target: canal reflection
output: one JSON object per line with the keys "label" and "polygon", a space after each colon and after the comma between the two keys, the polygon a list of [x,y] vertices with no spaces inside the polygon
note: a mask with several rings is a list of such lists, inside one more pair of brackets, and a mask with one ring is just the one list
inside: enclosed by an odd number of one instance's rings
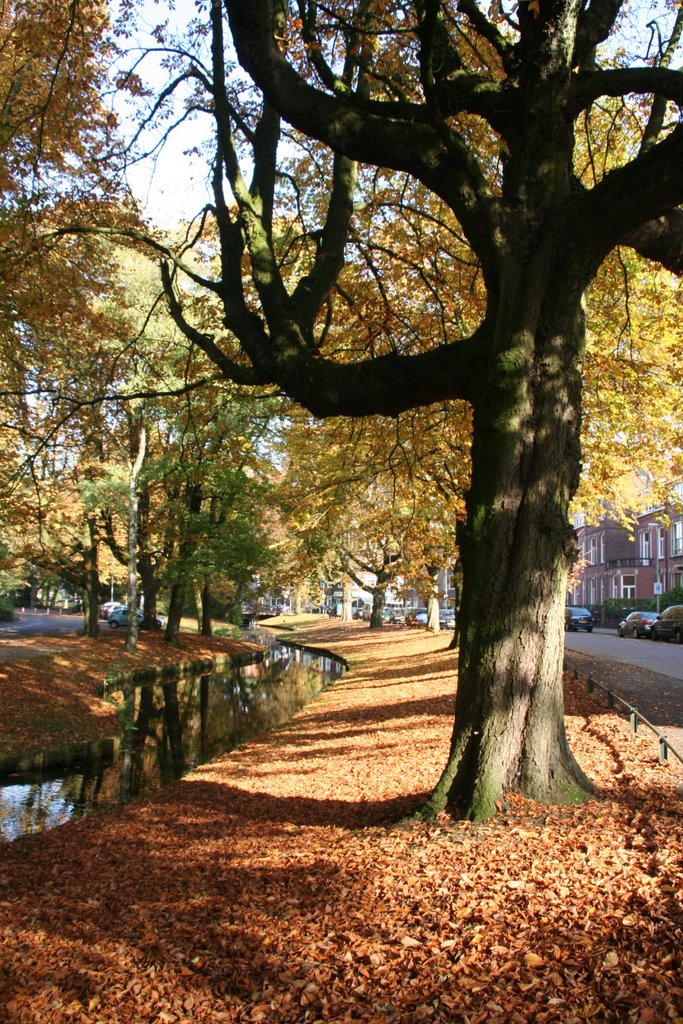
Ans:
{"label": "canal reflection", "polygon": [[175,780],[199,764],[237,747],[249,738],[282,724],[343,673],[343,665],[334,659],[314,655],[278,643],[269,648],[263,661],[216,674],[138,687],[128,691],[120,735],[109,740],[46,753],[23,762],[21,770],[0,776],[0,839],[6,841],[51,828],[100,807],[127,800]]}

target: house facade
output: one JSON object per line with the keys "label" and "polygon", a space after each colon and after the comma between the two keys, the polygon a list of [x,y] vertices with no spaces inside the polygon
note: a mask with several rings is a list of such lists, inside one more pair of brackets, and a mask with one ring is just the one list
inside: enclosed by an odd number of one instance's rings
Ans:
{"label": "house facade", "polygon": [[675,488],[682,501],[676,508],[662,506],[649,508],[634,516],[629,526],[624,526],[606,515],[595,525],[587,524],[582,516],[575,516],[574,523],[580,554],[579,566],[568,589],[567,604],[587,607],[603,621],[606,598],[621,603],[624,609],[636,606],[638,602],[654,600],[658,595],[676,587],[683,587],[683,482]]}

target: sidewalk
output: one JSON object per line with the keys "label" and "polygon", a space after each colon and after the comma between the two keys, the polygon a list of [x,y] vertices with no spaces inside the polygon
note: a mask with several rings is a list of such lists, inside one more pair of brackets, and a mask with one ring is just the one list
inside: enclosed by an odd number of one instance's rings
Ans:
{"label": "sidewalk", "polygon": [[[589,655],[565,648],[565,662],[586,678],[591,677],[596,681],[610,688],[617,695],[633,706],[665,736],[683,759],[683,689],[678,681],[671,676],[654,672],[644,668]],[[643,735],[652,737],[653,744],[657,742],[653,733],[643,727]]]}

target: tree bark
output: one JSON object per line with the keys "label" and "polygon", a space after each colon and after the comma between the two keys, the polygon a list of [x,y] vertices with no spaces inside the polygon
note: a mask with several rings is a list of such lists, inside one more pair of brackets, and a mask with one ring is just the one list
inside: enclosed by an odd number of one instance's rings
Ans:
{"label": "tree bark", "polygon": [[342,584],[343,589],[342,604],[342,610],[341,621],[345,622],[352,621],[352,582],[350,578],[344,577]]}
{"label": "tree bark", "polygon": [[370,623],[370,629],[374,629],[383,628],[384,624],[383,615],[385,604],[387,587],[385,583],[384,587],[378,586],[371,588],[373,600]]}
{"label": "tree bark", "polygon": [[97,530],[95,521],[92,517],[88,517],[84,526],[83,537],[83,567],[84,589],[84,630],[87,637],[97,639],[99,635],[99,600],[100,584],[98,568],[98,551]]}
{"label": "tree bark", "polygon": [[168,615],[164,638],[165,643],[176,646],[179,642],[179,634],[180,626],[185,604],[186,584],[182,581],[177,581],[172,584],[170,596]]}
{"label": "tree bark", "polygon": [[138,520],[138,495],[137,491],[138,479],[145,455],[146,449],[146,431],[144,423],[140,422],[138,430],[136,458],[129,464],[129,516],[128,539],[127,594],[128,626],[125,646],[128,653],[135,653],[137,649],[138,626],[137,621],[138,588],[137,583],[137,542]]}
{"label": "tree bark", "polygon": [[202,610],[201,627],[201,634],[204,636],[212,636],[212,622],[211,605],[212,601],[211,586],[211,581],[207,578],[204,582],[202,590],[201,601]]}
{"label": "tree bark", "polygon": [[[460,613],[460,650],[455,722],[448,765],[423,812],[427,818],[452,803],[469,819],[482,819],[491,815],[506,792],[515,791],[548,803],[584,800],[592,787],[570,753],[565,733],[563,707],[564,598],[568,565],[574,554],[574,535],[569,523],[569,501],[577,485],[579,468],[579,376],[577,355],[584,339],[581,300],[556,280],[549,282],[547,299],[530,346],[522,340],[513,325],[505,323],[508,353],[516,336],[519,340],[515,359],[510,360],[511,373],[503,377],[485,409],[475,409],[472,484],[467,503],[467,524],[461,538],[463,585]],[[519,372],[524,350],[529,352],[528,372]]]}
{"label": "tree bark", "polygon": [[142,625],[146,629],[157,629],[157,597],[161,584],[157,574],[155,562],[149,552],[141,548],[138,543],[138,571],[140,578],[144,604],[144,617]]}
{"label": "tree bark", "polygon": [[[186,536],[180,540],[178,547],[179,577],[172,583],[168,618],[164,638],[165,642],[174,645],[178,645],[180,626],[185,604],[187,564],[189,558],[196,546],[195,538]],[[185,493],[185,502],[187,511],[191,517],[200,511],[202,500],[202,488],[200,483],[188,483]]]}
{"label": "tree bark", "polygon": [[427,605],[427,627],[431,632],[436,633],[440,632],[440,623],[439,604],[438,597],[433,593],[429,595]]}
{"label": "tree bark", "polygon": [[197,630],[200,635],[202,633],[203,615],[203,585],[201,581],[197,579],[194,579],[192,584],[194,597],[197,621]]}

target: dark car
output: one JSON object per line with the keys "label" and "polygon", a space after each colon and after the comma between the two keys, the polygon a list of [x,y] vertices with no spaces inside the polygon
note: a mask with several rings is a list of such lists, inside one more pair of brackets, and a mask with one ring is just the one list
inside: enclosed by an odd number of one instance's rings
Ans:
{"label": "dark car", "polygon": [[565,630],[572,631],[576,631],[583,629],[590,634],[593,630],[593,619],[590,611],[585,608],[580,607],[568,606],[565,610]]}
{"label": "dark car", "polygon": [[652,625],[650,632],[650,638],[654,640],[665,639],[673,639],[679,644],[683,643],[683,605],[672,605],[665,609],[657,620]]}
{"label": "dark car", "polygon": [[618,636],[635,638],[642,637],[650,637],[652,624],[659,618],[659,614],[655,611],[643,611],[635,610],[628,615],[625,619],[621,621],[617,629]]}

